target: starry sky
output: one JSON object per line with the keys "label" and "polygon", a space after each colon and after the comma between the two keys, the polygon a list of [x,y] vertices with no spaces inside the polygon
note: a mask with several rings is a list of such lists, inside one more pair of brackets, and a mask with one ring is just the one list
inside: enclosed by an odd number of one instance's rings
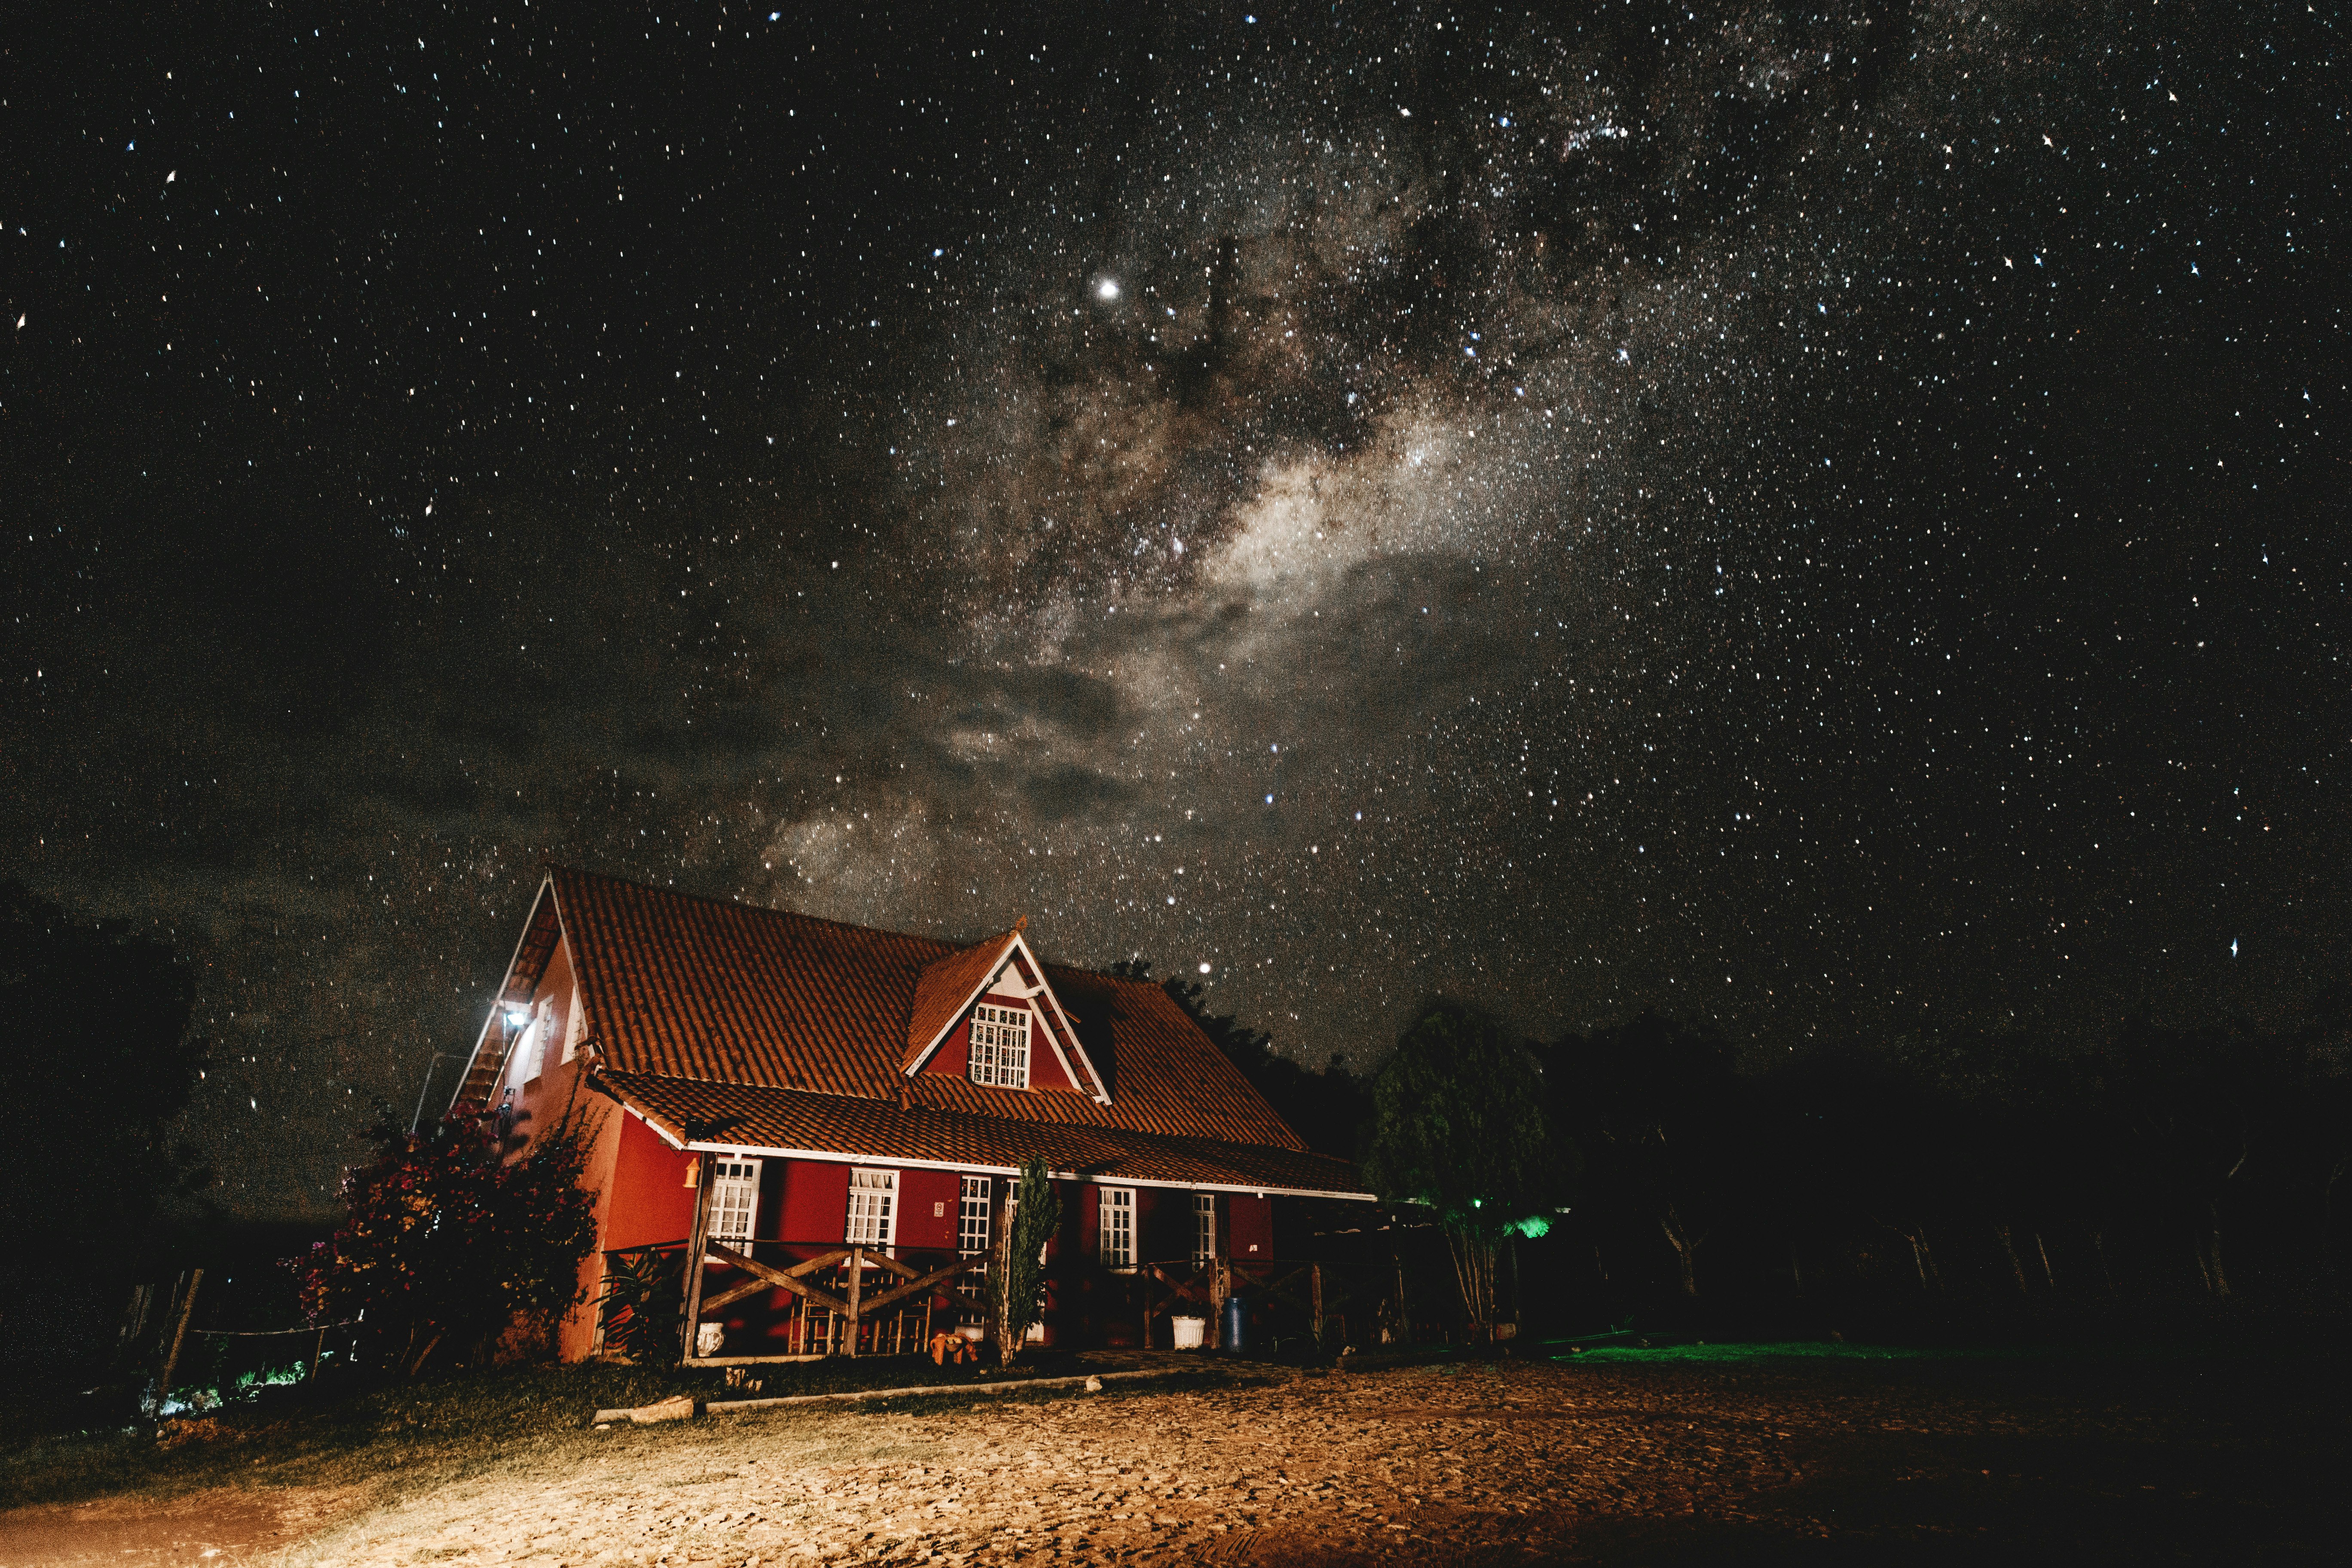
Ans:
{"label": "starry sky", "polygon": [[78,911],[150,925],[199,964],[215,1060],[186,1124],[234,1214],[318,1213],[370,1118],[449,1089],[546,860],[866,923],[974,937],[1024,916],[1050,957],[1094,965],[1141,953],[1310,1059],[1374,1060],[1420,995],[1453,992],[1546,1033],[1654,1009],[1717,1025],[1754,1054],[1923,1029],[2100,1030],[2134,1007],[2169,1018],[2276,1017],[2347,968],[2347,82],[2335,7],[2222,4],[1402,5],[576,7],[487,4],[54,8],[12,20],[0,89],[0,515],[5,521],[0,871]]}

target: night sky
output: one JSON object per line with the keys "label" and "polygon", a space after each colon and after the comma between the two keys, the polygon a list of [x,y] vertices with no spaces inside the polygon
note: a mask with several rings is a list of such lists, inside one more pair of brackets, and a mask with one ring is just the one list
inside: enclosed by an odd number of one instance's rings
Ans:
{"label": "night sky", "polygon": [[2219,4],[1135,7],[30,7],[0,38],[0,503],[5,531],[0,870],[77,911],[152,924],[199,963],[215,1062],[186,1122],[235,1214],[318,1212],[380,1107],[414,1108],[430,1053],[466,1051],[549,858],[688,889],[956,937],[1028,920],[1050,957],[1092,965],[1141,953],[1307,1058],[1373,1061],[1420,995],[1446,990],[1547,1033],[1654,1009],[1717,1025],[1755,1056],[1913,1029],[2104,1030],[2134,1007],[2181,1021],[2292,1014],[2352,959],[2347,862],[2347,88],[2336,7]]}

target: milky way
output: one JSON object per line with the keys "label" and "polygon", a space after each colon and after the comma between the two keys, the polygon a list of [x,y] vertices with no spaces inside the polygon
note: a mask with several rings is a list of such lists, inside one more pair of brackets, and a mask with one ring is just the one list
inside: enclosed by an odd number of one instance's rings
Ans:
{"label": "milky way", "polygon": [[1057,959],[1183,972],[1300,1056],[1371,1061],[1421,995],[1467,994],[1539,1031],[1657,1010],[1715,1023],[1754,1053],[1929,1028],[2098,1029],[2134,1006],[2197,1018],[2296,1006],[2344,965],[2345,505],[2344,131],[2335,18],[2298,6],[1337,7],[1163,15],[1098,6],[800,17],[699,5],[609,26],[518,5],[466,19],[289,8],[17,42],[3,410],[11,457],[6,854],[37,892],[166,930],[202,965],[216,1060],[189,1125],[240,1213],[315,1208],[378,1107],[413,1108],[432,1052],[464,1048],[546,859],[880,925],[976,936],[1020,916]]}

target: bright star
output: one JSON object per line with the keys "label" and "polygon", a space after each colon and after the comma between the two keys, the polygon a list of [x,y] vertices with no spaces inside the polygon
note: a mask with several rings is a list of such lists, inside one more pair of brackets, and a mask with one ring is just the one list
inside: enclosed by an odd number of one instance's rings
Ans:
{"label": "bright star", "polygon": [[1097,294],[1103,300],[1113,300],[1119,297],[1120,289],[1116,280],[1106,278],[1097,284]]}

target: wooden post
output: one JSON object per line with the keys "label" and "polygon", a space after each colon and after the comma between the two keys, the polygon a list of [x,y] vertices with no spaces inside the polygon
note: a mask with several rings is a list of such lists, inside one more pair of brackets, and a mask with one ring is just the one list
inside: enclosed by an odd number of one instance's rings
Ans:
{"label": "wooden post", "polygon": [[320,1361],[322,1357],[325,1328],[321,1327],[318,1333],[313,1354],[304,1380],[307,1383],[314,1383]]}
{"label": "wooden post", "polygon": [[986,1338],[995,1344],[1002,1362],[1008,1364],[1013,1360],[1004,1344],[1004,1305],[1002,1288],[1009,1274],[1011,1225],[1007,1211],[1013,1183],[992,1178],[994,1187],[992,1195],[991,1217],[992,1230],[990,1261],[983,1278]]}
{"label": "wooden post", "polygon": [[848,1306],[847,1353],[854,1358],[859,1355],[859,1333],[861,1326],[862,1279],[864,1264],[864,1248],[852,1247],[848,1266],[850,1273],[846,1298]]}
{"label": "wooden post", "polygon": [[1412,1343],[1412,1330],[1401,1244],[1392,1242],[1392,1261],[1394,1268],[1397,1335],[1397,1343]]}
{"label": "wooden post", "polygon": [[682,1359],[691,1360],[698,1354],[699,1318],[703,1291],[711,1196],[714,1185],[709,1155],[697,1154],[698,1194],[687,1251],[685,1288],[686,1304]]}
{"label": "wooden post", "polygon": [[1310,1306],[1312,1331],[1318,1348],[1322,1345],[1325,1334],[1325,1319],[1323,1284],[1320,1262],[1310,1263]]}
{"label": "wooden post", "polygon": [[1231,1292],[1230,1261],[1221,1256],[1211,1262],[1211,1319],[1206,1338],[1210,1347],[1223,1349],[1222,1337],[1225,1302]]}
{"label": "wooden post", "polygon": [[159,1415],[169,1396],[195,1298],[205,1272],[201,1267],[192,1270],[187,1290],[182,1300],[181,1310],[173,1335],[167,1353],[156,1395],[156,1409]]}

